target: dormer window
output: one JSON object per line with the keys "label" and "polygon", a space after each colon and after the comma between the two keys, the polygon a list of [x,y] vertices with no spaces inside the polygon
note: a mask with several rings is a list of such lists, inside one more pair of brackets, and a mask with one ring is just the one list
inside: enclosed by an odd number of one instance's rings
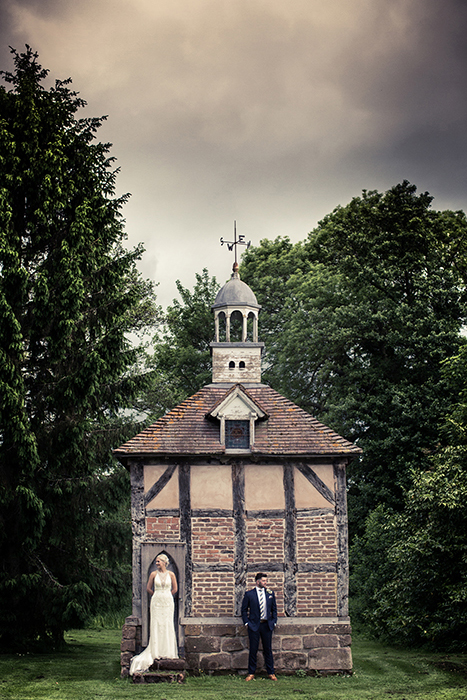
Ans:
{"label": "dormer window", "polygon": [[240,361],[239,364],[239,368],[241,369],[245,369],[245,363],[244,361]]}
{"label": "dormer window", "polygon": [[225,450],[230,453],[251,451],[253,445],[255,441],[255,421],[267,419],[267,415],[260,405],[249,395],[241,384],[237,384],[226,394],[222,400],[207,413],[206,417],[219,420],[219,442],[225,446]]}
{"label": "dormer window", "polygon": [[234,361],[230,361],[229,364],[229,369],[234,369],[235,367],[235,363]]}

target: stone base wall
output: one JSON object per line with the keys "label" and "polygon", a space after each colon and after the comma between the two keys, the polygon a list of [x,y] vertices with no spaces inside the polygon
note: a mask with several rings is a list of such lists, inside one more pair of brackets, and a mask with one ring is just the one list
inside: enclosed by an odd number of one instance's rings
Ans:
{"label": "stone base wall", "polygon": [[128,677],[130,667],[131,659],[141,651],[142,639],[142,629],[141,620],[135,616],[130,616],[125,619],[125,623],[122,629],[121,650],[121,677],[123,678]]}
{"label": "stone base wall", "polygon": [[[350,672],[352,668],[351,645],[351,629],[349,621],[324,618],[280,618],[273,635],[273,647],[275,668],[278,673],[291,674],[299,670],[312,674],[316,672],[333,673]],[[215,619],[193,618],[184,620],[186,663],[187,668],[193,672],[231,672],[246,673],[248,664],[248,636],[246,628],[238,618],[221,618]],[[261,651],[258,655],[258,672],[265,671]]]}
{"label": "stone base wall", "polygon": [[[352,668],[351,643],[351,629],[349,619],[323,618],[300,618],[280,618],[273,634],[272,642],[276,672],[283,674],[292,674],[299,670],[311,674],[318,672],[330,674],[350,672]],[[248,666],[248,636],[246,628],[238,618],[186,618],[182,621],[185,637],[185,667],[193,673],[206,672],[223,673],[227,672],[245,674]],[[121,653],[121,676],[128,677],[131,658],[141,651],[141,621],[136,617],[128,617],[122,630]],[[265,672],[261,646],[258,655],[258,672]]]}

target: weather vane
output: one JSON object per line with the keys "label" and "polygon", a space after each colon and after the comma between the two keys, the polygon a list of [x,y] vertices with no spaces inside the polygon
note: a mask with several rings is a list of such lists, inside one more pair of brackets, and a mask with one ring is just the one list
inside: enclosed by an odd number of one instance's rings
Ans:
{"label": "weather vane", "polygon": [[251,246],[251,241],[246,242],[244,234],[240,234],[237,239],[236,226],[236,221],[234,221],[234,241],[225,241],[221,236],[220,241],[221,245],[224,245],[224,242],[227,246],[229,251],[234,250],[235,256],[235,261],[234,265],[238,268],[237,255],[237,245],[245,245],[247,250]]}

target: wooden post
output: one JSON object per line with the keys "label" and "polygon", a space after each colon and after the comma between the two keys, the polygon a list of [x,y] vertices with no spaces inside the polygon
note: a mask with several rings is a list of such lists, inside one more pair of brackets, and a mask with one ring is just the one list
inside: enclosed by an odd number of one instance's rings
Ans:
{"label": "wooden post", "polygon": [[346,486],[346,466],[347,462],[342,460],[334,463],[334,475],[336,486],[336,510],[337,532],[337,612],[339,617],[348,617],[348,599],[349,577],[348,552],[348,532],[347,509]]}
{"label": "wooden post", "polygon": [[145,536],[144,478],[144,465],[139,461],[129,462],[131,489],[131,509],[132,531],[133,536],[132,541],[133,545],[132,550],[132,615],[141,619],[142,615],[142,592],[141,569],[141,549]]}
{"label": "wooden post", "polygon": [[245,505],[245,481],[244,464],[240,461],[235,461],[232,465],[233,510],[234,526],[234,594],[235,615],[241,615],[241,606],[246,587],[247,561],[246,536]]}
{"label": "wooden post", "polygon": [[294,486],[294,465],[287,462],[283,466],[283,477],[285,500],[284,561],[284,608],[287,616],[296,616],[297,610],[297,585],[296,581],[297,565],[296,519],[295,495]]}
{"label": "wooden post", "polygon": [[183,462],[179,464],[179,495],[180,517],[180,540],[186,544],[185,575],[185,597],[184,614],[187,618],[191,615],[192,605],[192,572],[193,568],[192,555],[192,537],[191,514],[190,464]]}

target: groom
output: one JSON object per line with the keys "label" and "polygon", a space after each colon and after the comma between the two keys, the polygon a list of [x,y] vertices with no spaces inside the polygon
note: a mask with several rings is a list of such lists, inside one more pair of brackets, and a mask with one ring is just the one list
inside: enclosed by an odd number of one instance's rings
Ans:
{"label": "groom", "polygon": [[272,633],[277,621],[277,607],[274,592],[266,588],[267,584],[267,575],[263,573],[257,573],[255,579],[256,587],[246,592],[243,599],[241,612],[244,624],[248,626],[249,644],[249,657],[247,681],[253,680],[257,664],[257,655],[260,637],[261,638],[266,669],[270,679],[276,682],[277,678],[274,673],[274,664],[272,650]]}

